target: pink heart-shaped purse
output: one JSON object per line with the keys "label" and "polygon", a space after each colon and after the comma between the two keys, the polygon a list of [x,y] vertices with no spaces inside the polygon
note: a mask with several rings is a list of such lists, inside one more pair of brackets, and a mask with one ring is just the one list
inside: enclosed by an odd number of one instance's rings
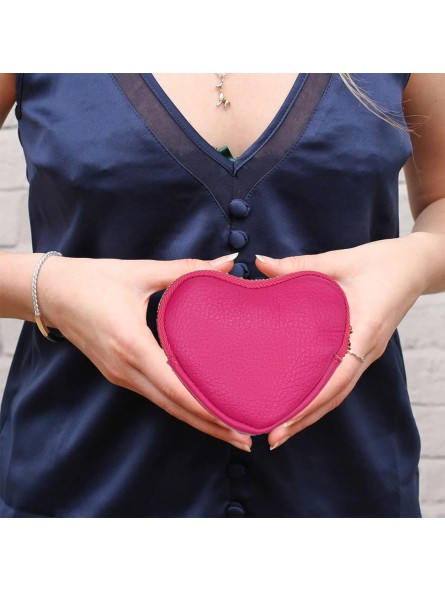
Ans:
{"label": "pink heart-shaped purse", "polygon": [[350,330],[349,307],[345,293],[334,279],[317,271],[302,271],[260,280],[248,280],[214,270],[199,270],[179,276],[165,291],[158,305],[157,325],[159,337],[170,367],[188,390],[207,410],[227,425],[240,432],[253,435],[267,433],[293,417],[307,406],[319,393],[341,362],[348,349]]}

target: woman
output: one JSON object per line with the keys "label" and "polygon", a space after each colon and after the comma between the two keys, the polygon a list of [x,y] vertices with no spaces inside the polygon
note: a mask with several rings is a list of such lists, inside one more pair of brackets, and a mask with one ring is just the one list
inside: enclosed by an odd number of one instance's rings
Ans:
{"label": "woman", "polygon": [[[251,517],[421,517],[418,495],[419,434],[411,410],[397,326],[421,294],[445,291],[445,160],[445,76],[440,74],[232,74],[4,74],[0,80],[0,123],[17,101],[15,112],[30,185],[29,207],[34,253],[0,255],[0,316],[24,319],[3,398],[0,427],[0,515],[16,517],[150,517],[154,516]],[[214,269],[253,280],[308,269],[327,273],[341,284],[350,302],[353,355],[347,355],[319,396],[293,421],[253,439],[224,426],[198,404],[169,368],[156,331],[156,311],[162,292],[179,276],[197,269]],[[398,174],[404,168],[415,225],[410,236],[398,236]],[[53,250],[64,256],[49,256],[38,269],[37,296],[43,327],[36,325],[31,282],[42,255]],[[406,120],[426,115],[419,132],[406,130]]]}

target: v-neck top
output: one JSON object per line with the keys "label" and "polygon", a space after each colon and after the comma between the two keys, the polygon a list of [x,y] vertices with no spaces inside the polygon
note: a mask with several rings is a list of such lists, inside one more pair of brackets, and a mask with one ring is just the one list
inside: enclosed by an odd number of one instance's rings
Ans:
{"label": "v-neck top", "polygon": [[[240,253],[230,274],[250,280],[267,278],[255,266],[255,252],[279,258],[349,248],[371,241],[399,237],[398,180],[400,170],[412,152],[411,138],[372,113],[348,90],[338,74],[299,74],[278,112],[266,129],[240,157],[232,160],[208,144],[186,120],[151,74],[17,74],[17,121],[29,185],[29,210],[33,252],[60,251],[67,257],[173,260],[187,257],[210,259],[236,251]],[[114,385],[67,339],[54,344],[43,338],[34,322],[24,322],[13,358],[0,412],[0,516],[23,517],[419,517],[419,470],[420,440],[410,403],[402,350],[397,329],[382,356],[367,369],[342,405],[271,452],[265,435],[254,436],[251,454],[200,432],[168,414],[139,394]],[[403,123],[402,96],[409,74],[356,74],[360,87]],[[156,322],[161,291],[150,297],[146,321],[160,345]]]}
{"label": "v-neck top", "polygon": [[235,158],[232,155],[230,150],[227,145],[225,145],[220,148],[217,150],[221,153],[231,161],[235,162]]}
{"label": "v-neck top", "polygon": [[[271,121],[255,142],[234,161],[227,159],[225,155],[218,152],[202,137],[182,114],[164,90],[152,73],[142,75],[145,81],[149,86],[155,96],[185,133],[201,150],[223,166],[232,174],[235,175],[237,171],[268,143],[279,129],[300,92],[306,79],[310,75],[299,73],[296,78],[284,101]],[[129,79],[128,75],[116,75],[123,85]]]}

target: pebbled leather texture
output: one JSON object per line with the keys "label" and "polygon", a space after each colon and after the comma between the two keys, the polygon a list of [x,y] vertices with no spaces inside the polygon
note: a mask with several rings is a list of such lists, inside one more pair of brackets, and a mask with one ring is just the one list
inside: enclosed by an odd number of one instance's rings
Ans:
{"label": "pebbled leather texture", "polygon": [[318,394],[338,367],[347,351],[350,331],[349,307],[344,291],[334,279],[317,271],[302,271],[265,279],[249,280],[212,270],[200,270],[185,274],[175,280],[164,293],[158,305],[157,325],[159,336],[170,367],[188,390],[209,412],[237,431],[253,435],[266,433],[293,417],[307,406]]}

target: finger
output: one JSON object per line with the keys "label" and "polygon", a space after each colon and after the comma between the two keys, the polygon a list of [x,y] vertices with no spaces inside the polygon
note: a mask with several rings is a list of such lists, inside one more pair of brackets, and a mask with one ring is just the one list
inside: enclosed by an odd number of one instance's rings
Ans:
{"label": "finger", "polygon": [[226,272],[230,271],[233,266],[233,261],[239,253],[233,253],[211,260],[206,260],[190,258],[163,261],[151,260],[148,272],[149,276],[148,279],[153,292],[162,290],[168,286],[179,277],[187,273],[205,269]]}
{"label": "finger", "polygon": [[321,405],[312,403],[292,419],[270,432],[268,437],[271,450],[275,449],[281,445],[291,437],[319,420],[326,414],[338,407],[352,390],[366,369],[373,361],[372,357],[374,353],[370,352],[367,356],[367,361],[363,364],[362,362],[360,368],[352,375],[350,380],[339,390],[330,396],[324,397],[324,401]]}
{"label": "finger", "polygon": [[[218,423],[224,427],[228,427],[209,412],[196,400],[179,379],[167,362],[167,357],[164,350],[160,347],[151,330],[146,323],[146,313],[144,303],[140,310],[141,323],[136,325],[129,319],[125,326],[125,333],[123,326],[121,334],[132,334],[132,342],[122,343],[121,357],[130,365],[141,372],[157,389],[173,401],[206,420]],[[130,322],[132,326],[131,331],[128,326]]]}
{"label": "finger", "polygon": [[243,435],[227,427],[205,419],[177,404],[167,397],[160,391],[137,369],[130,367],[127,373],[127,378],[128,382],[124,386],[145,396],[152,402],[169,414],[182,421],[207,434],[231,444],[240,449],[247,451],[251,451],[252,441],[251,436]]}
{"label": "finger", "polygon": [[323,405],[318,407],[310,413],[305,411],[299,415],[299,418],[291,423],[286,423],[272,431],[269,435],[269,443],[271,449],[275,449],[281,445],[291,437],[318,421],[324,416],[339,406],[351,392],[360,378],[361,372],[340,392]]}
{"label": "finger", "polygon": [[341,392],[357,377],[362,368],[358,365],[362,365],[357,359],[348,354],[344,358],[327,383],[313,401],[305,408],[294,417],[284,424],[288,426],[299,420],[302,416],[306,416],[316,411],[327,404]]}
{"label": "finger", "polygon": [[137,347],[136,358],[127,360],[143,374],[159,391],[164,393],[173,402],[181,406],[205,420],[209,420],[216,423],[217,419],[202,406],[191,394],[182,383],[167,363],[167,357],[164,351],[158,344],[151,331],[148,327],[144,332],[143,339],[140,340],[141,346]]}
{"label": "finger", "polygon": [[341,257],[338,251],[329,251],[324,253],[291,256],[280,258],[274,258],[263,255],[256,255],[256,264],[260,271],[270,277],[296,272],[309,270],[321,272],[330,276],[335,277],[341,272]]}
{"label": "finger", "polygon": [[142,375],[145,381],[145,388],[153,387],[151,399],[155,396],[159,403],[169,413],[179,417],[186,413],[187,419],[182,419],[191,424],[190,420],[192,416],[197,420],[202,421],[209,425],[213,425],[230,433],[224,439],[235,438],[251,446],[251,438],[240,434],[223,423],[201,405],[182,383],[167,363],[167,356],[156,340],[149,327],[143,327],[141,337],[135,339],[135,344],[131,352],[126,355],[126,360],[128,364]]}
{"label": "finger", "polygon": [[[363,325],[354,331],[354,351],[365,357],[365,362],[363,363],[353,355],[349,353],[345,354],[340,364],[323,388],[313,401],[305,408],[293,418],[286,422],[287,427],[304,415],[305,416],[323,406],[345,389],[354,379],[358,379],[371,363],[374,359],[374,355],[377,348],[377,343],[371,329]],[[354,319],[351,314],[351,325]],[[355,343],[360,343],[357,348]]]}

